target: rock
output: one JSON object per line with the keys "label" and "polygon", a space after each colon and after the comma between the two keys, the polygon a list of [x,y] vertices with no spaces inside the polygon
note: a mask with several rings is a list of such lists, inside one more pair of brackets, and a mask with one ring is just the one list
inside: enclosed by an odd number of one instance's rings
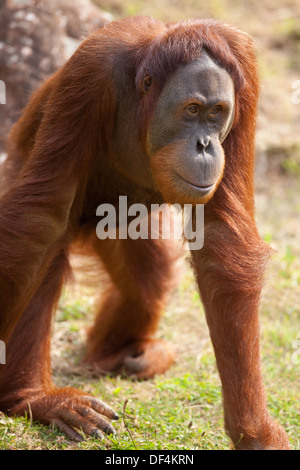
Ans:
{"label": "rock", "polygon": [[6,84],[6,104],[0,104],[0,154],[4,150],[6,137],[12,125],[18,118],[29,97],[42,81],[59,69],[76,49],[82,40],[94,30],[100,27],[112,19],[111,15],[103,12],[88,0],[54,0],[50,2],[46,0],[9,0],[0,4],[0,80]]}

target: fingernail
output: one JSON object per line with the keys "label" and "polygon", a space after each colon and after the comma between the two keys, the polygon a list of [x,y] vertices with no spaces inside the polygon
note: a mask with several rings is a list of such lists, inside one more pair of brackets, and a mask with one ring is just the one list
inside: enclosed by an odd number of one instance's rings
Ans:
{"label": "fingernail", "polygon": [[109,424],[105,430],[105,433],[109,435],[110,434],[116,434],[116,432],[114,428],[110,425]]}

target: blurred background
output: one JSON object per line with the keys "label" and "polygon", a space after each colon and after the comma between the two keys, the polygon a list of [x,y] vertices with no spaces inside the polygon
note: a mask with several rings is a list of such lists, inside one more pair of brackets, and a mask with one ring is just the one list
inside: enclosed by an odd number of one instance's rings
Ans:
{"label": "blurred background", "polygon": [[[257,131],[256,188],[256,201],[257,221],[261,235],[275,250],[270,266],[261,309],[263,343],[262,352],[264,369],[273,411],[290,430],[294,448],[299,448],[300,332],[300,4],[299,0],[171,0],[51,0],[0,0],[0,78],[6,85],[6,104],[0,104],[0,163],[5,157],[5,141],[12,124],[16,121],[31,92],[38,87],[39,83],[62,65],[89,33],[113,19],[135,15],[148,15],[164,21],[171,21],[192,18],[213,18],[232,24],[253,36],[257,53],[261,82],[261,90]],[[211,390],[213,381],[218,380],[213,364],[213,356],[203,313],[191,273],[188,266],[182,282],[172,297],[165,313],[165,326],[161,326],[160,334],[168,338],[175,344],[179,361],[170,373],[169,380],[187,374]],[[74,334],[80,332],[84,314],[89,308],[91,295],[82,289],[77,292],[77,299],[65,295],[61,301],[54,342],[53,363],[57,380],[63,383],[65,375],[69,375],[68,383],[79,362],[77,350],[81,343]],[[197,410],[196,419],[211,422],[213,431],[203,431],[205,435],[222,433],[218,419],[211,415],[208,406],[202,415],[203,408]],[[121,382],[114,386],[121,395],[126,384]],[[223,441],[212,438],[212,447],[223,446]],[[151,400],[154,392],[150,388],[144,398]],[[211,374],[203,376],[201,363]],[[134,390],[139,397],[142,392],[137,383]],[[61,338],[68,343],[68,347],[62,346]],[[156,382],[156,390],[163,385]],[[209,447],[210,441],[202,444]]]}

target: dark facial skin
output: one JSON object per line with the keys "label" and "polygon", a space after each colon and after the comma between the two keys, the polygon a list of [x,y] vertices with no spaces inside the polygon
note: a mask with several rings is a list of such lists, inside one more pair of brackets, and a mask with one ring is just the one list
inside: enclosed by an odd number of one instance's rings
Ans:
{"label": "dark facial skin", "polygon": [[[231,128],[234,115],[234,84],[228,72],[217,64],[203,51],[201,57],[188,65],[178,69],[165,85],[160,96],[149,126],[147,141],[148,150],[150,157],[154,156],[165,147],[169,146],[174,150],[169,154],[172,160],[171,179],[177,183],[180,192],[186,191],[191,198],[206,198],[213,193],[222,176],[225,160],[223,150],[221,145]],[[175,148],[178,143],[178,152]]]}

